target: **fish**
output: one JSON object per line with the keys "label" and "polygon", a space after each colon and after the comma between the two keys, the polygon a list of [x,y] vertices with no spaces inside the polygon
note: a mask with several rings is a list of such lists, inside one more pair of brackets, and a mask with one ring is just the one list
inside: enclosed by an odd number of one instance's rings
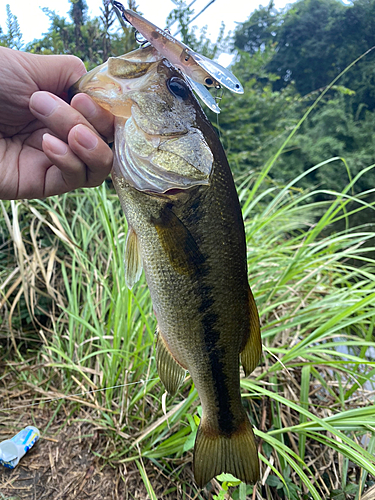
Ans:
{"label": "fish", "polygon": [[181,71],[192,88],[203,101],[213,112],[220,113],[220,109],[215,100],[205,87],[211,87],[220,88],[223,86],[236,93],[241,94],[245,91],[240,82],[231,71],[225,68],[218,63],[194,51],[189,47],[174,37],[167,31],[161,29],[136,12],[129,9],[125,9],[121,3],[115,0],[111,0],[112,5],[123,28],[127,29],[126,22],[132,25],[143,37],[177,68]]}
{"label": "fish", "polygon": [[70,96],[83,91],[115,116],[114,160],[112,178],[128,223],[125,251],[126,284],[132,289],[144,270],[157,322],[155,359],[159,376],[168,392],[174,394],[185,379],[188,370],[200,398],[202,414],[195,441],[193,463],[195,481],[201,489],[214,477],[224,472],[232,474],[242,481],[253,485],[259,478],[259,460],[252,426],[241,401],[240,380],[240,362],[247,376],[256,368],[261,355],[261,341],[258,310],[248,283],[246,241],[241,209],[231,171],[219,138],[180,71],[151,45],[118,57],[110,57],[108,61],[84,75],[71,89]]}

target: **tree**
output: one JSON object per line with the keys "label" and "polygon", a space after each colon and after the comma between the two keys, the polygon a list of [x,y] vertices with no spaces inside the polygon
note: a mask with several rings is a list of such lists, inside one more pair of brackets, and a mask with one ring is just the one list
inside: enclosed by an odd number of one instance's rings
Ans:
{"label": "tree", "polygon": [[[246,52],[240,52],[238,62],[232,69],[244,84],[245,94],[229,100],[224,99],[221,105],[223,112],[218,119],[223,133],[223,141],[234,172],[239,173],[260,168],[275,154],[301,117],[325,86],[356,57],[361,54],[374,35],[370,30],[364,28],[358,37],[356,32],[365,20],[364,11],[369,16],[375,0],[359,0],[351,8],[333,0],[305,0],[293,5],[281,16],[271,11],[272,5],[267,8],[262,7],[237,29],[234,38],[235,46]],[[278,182],[285,183],[319,163],[337,156],[345,159],[352,178],[370,164],[375,163],[375,114],[372,110],[375,105],[375,78],[372,61],[368,58],[354,66],[341,81],[342,85],[333,87],[320,104],[303,124],[274,165],[270,175]],[[350,180],[344,163],[338,160],[314,171],[300,181],[300,187],[307,188],[318,185],[327,190],[342,190]],[[361,191],[373,188],[375,175],[369,173],[356,184],[356,189]],[[342,43],[346,23],[355,23],[347,35],[352,45]]]}
{"label": "tree", "polygon": [[11,11],[10,6],[8,3],[6,6],[7,19],[6,20],[7,34],[3,35],[0,29],[0,45],[2,45],[19,50],[21,50],[23,46],[22,35],[18,21],[17,17]]}
{"label": "tree", "polygon": [[[36,40],[27,46],[28,51],[46,54],[74,54],[81,58],[89,70],[107,60],[110,55],[114,56],[122,54],[134,49],[137,45],[134,37],[133,30],[129,24],[129,29],[123,30],[118,23],[118,30],[114,32],[111,31],[115,18],[112,8],[103,0],[102,16],[91,19],[87,17],[85,3],[80,0],[72,5],[70,13],[72,23],[64,17],[59,16],[48,8],[42,10],[49,16],[50,22],[49,30],[41,40]],[[129,7],[134,7],[132,0],[129,0]]]}
{"label": "tree", "polygon": [[[375,0],[354,0],[352,5],[346,5],[337,0],[300,0],[287,8],[284,13],[276,13],[271,4],[268,8],[261,7],[253,13],[249,20],[237,28],[234,39],[234,47],[252,53],[265,48],[269,43],[276,43],[276,50],[266,69],[280,78],[273,85],[274,90],[279,90],[294,82],[297,91],[303,96],[326,86],[353,61],[370,48],[375,46]],[[362,103],[370,110],[375,109],[375,78],[373,70],[375,55],[375,51],[359,63],[359,71],[353,69],[343,77],[340,83],[356,92],[351,101],[355,112]]]}
{"label": "tree", "polygon": [[341,28],[346,8],[342,3],[335,0],[303,0],[294,4],[286,13],[276,37],[277,45],[275,56],[268,66],[269,70],[280,76],[274,88],[278,90],[284,87],[293,80],[296,84],[296,88],[300,94],[304,95],[327,85],[336,77],[340,70],[337,64],[337,54],[345,40],[345,35]]}
{"label": "tree", "polygon": [[75,45],[77,51],[82,52],[83,48],[82,31],[81,33],[82,27],[87,19],[86,13],[88,8],[86,2],[83,0],[69,0],[72,5],[69,14],[74,24]]}
{"label": "tree", "polygon": [[275,38],[280,27],[282,19],[282,15],[274,7],[273,1],[271,1],[267,7],[260,6],[250,17],[247,21],[239,25],[234,34],[233,42],[234,48],[253,54],[257,53],[260,50],[265,50],[265,48],[275,42]]}
{"label": "tree", "polygon": [[110,3],[108,2],[104,2],[101,8],[102,15],[100,16],[103,26],[103,32],[102,36],[103,42],[103,60],[107,60],[110,54],[111,48],[111,36],[109,31],[114,22],[116,16],[115,15]]}
{"label": "tree", "polygon": [[[304,122],[301,129],[293,141],[293,146],[280,157],[273,175],[279,180],[285,181],[307,170],[325,160],[335,157],[345,159],[349,172],[342,160],[330,163],[319,169],[312,172],[300,182],[300,186],[306,188],[313,186],[319,186],[323,189],[342,191],[349,182],[350,178],[354,178],[359,172],[368,166],[375,163],[375,113],[366,110],[362,119],[358,119],[346,101],[351,98],[338,92],[334,97],[328,99],[320,105],[318,110]],[[373,170],[360,178],[354,187],[357,193],[372,188],[375,184],[375,171]]]}
{"label": "tree", "polygon": [[231,69],[244,85],[244,94],[228,97],[229,92],[225,93],[220,105],[222,112],[218,117],[218,121],[227,155],[232,168],[235,174],[240,174],[261,168],[277,150],[298,121],[302,108],[299,97],[292,85],[281,91],[273,91],[273,84],[279,78],[265,69],[267,65],[274,55],[275,48],[270,46],[263,50],[259,50],[251,55],[245,52],[240,52],[238,61]]}
{"label": "tree", "polygon": [[5,34],[4,36],[3,31],[0,25],[0,46],[6,46],[5,38]]}

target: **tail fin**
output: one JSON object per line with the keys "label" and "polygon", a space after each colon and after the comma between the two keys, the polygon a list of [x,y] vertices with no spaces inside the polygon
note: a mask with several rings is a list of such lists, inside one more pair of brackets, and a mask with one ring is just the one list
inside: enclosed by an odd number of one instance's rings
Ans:
{"label": "tail fin", "polygon": [[253,484],[260,478],[259,461],[256,444],[251,425],[246,416],[237,430],[229,436],[223,435],[204,424],[202,419],[196,437],[194,452],[194,474],[197,485],[202,488],[214,477],[224,472],[231,474],[245,483]]}

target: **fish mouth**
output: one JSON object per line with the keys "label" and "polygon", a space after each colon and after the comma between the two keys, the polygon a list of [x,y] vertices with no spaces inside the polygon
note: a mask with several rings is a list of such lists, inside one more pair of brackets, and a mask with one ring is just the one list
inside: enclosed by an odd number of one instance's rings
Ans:
{"label": "fish mouth", "polygon": [[[153,48],[145,48],[117,58],[111,58],[105,63],[83,76],[71,90],[70,95],[80,92],[85,92],[115,116],[115,145],[113,169],[116,175],[123,178],[127,184],[141,191],[172,196],[193,186],[209,184],[213,165],[213,154],[202,132],[196,126],[196,102],[186,84],[175,80],[179,74],[176,69]],[[173,86],[167,84],[173,80]]]}
{"label": "fish mouth", "polygon": [[[173,188],[169,189],[163,193],[161,193],[161,196],[171,197],[180,195],[183,193],[187,193],[185,192],[189,189],[191,189],[195,186],[189,186],[185,188]],[[151,193],[154,194],[156,193]]]}

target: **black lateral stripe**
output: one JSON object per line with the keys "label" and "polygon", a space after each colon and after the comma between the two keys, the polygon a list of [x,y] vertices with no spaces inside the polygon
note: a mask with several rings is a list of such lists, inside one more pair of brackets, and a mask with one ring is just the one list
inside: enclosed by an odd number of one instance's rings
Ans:
{"label": "black lateral stripe", "polygon": [[220,431],[224,434],[230,435],[235,431],[234,422],[234,416],[232,411],[229,391],[228,386],[228,380],[224,370],[224,350],[218,347],[218,343],[220,338],[220,331],[214,327],[218,320],[218,315],[210,310],[214,300],[210,292],[213,288],[202,286],[202,294],[203,300],[200,308],[201,312],[206,311],[203,317],[202,324],[204,331],[204,343],[207,351],[212,378],[214,385],[215,398],[218,408],[218,422]]}
{"label": "black lateral stripe", "polygon": [[[196,206],[192,209],[189,220],[189,224],[184,226],[189,237],[181,241],[181,246],[187,256],[191,252],[191,248],[197,249],[193,252],[194,257],[195,275],[198,284],[197,293],[201,300],[198,310],[202,315],[203,339],[209,362],[209,368],[213,382],[214,395],[216,404],[218,408],[218,424],[221,433],[229,436],[236,430],[234,420],[234,416],[231,407],[230,395],[228,385],[228,379],[225,373],[225,368],[224,364],[225,354],[224,350],[218,346],[220,338],[220,331],[217,326],[219,317],[213,310],[213,306],[215,302],[213,290],[213,287],[206,282],[211,270],[208,261],[207,256],[201,253],[199,242],[193,237],[188,228],[195,225],[200,219],[198,199]],[[177,218],[170,206],[167,206],[164,213],[168,220],[172,215]]]}

